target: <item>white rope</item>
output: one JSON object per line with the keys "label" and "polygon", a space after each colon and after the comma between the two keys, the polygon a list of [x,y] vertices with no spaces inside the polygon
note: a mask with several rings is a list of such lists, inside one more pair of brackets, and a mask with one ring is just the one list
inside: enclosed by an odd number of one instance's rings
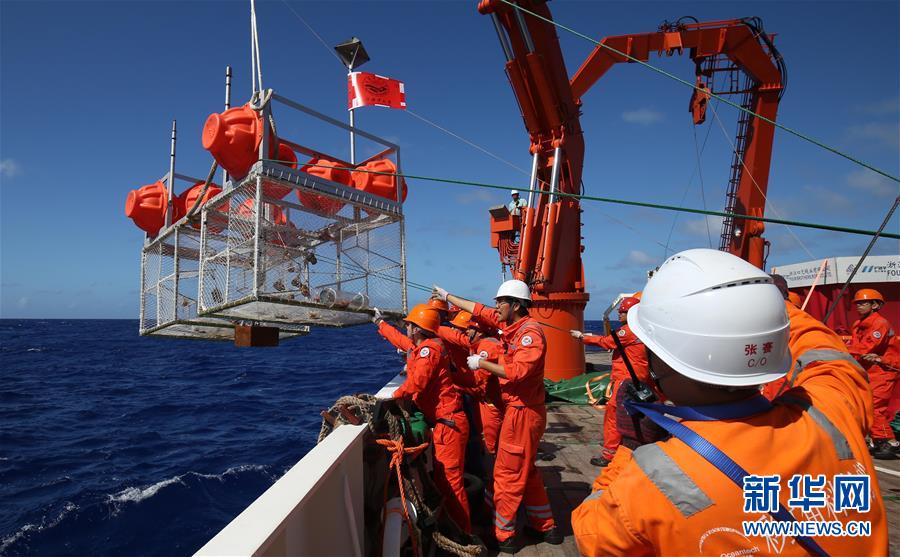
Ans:
{"label": "white rope", "polygon": [[[407,108],[405,112],[425,123],[441,131],[479,151],[527,176],[532,175],[529,171],[509,161],[487,149],[460,135]],[[285,5],[310,32],[327,51],[343,63],[337,54],[318,33],[286,0],[281,0]],[[668,250],[668,246],[644,234],[639,230],[616,218],[604,212],[597,210],[596,212],[614,222],[629,229],[648,240]]]}
{"label": "white rope", "polygon": [[257,20],[255,8],[255,0],[251,0],[251,14],[252,36],[253,45],[255,50],[255,56],[256,64],[255,68],[260,91],[264,90],[261,65],[261,53],[259,45],[258,30]]}
{"label": "white rope", "polygon": [[526,170],[503,158],[465,138],[445,128],[407,108],[405,111],[414,117],[459,140],[489,156],[507,165],[525,175],[530,176],[530,171]]}
{"label": "white rope", "polygon": [[[745,163],[743,157],[740,157],[741,164],[744,170],[750,177],[755,187],[763,197],[769,209],[775,214],[776,218],[787,220],[780,213],[771,201],[767,197],[765,193],[761,188]],[[732,148],[732,152],[736,153],[737,150],[735,145],[719,117],[714,106],[713,108],[713,114],[723,133]],[[812,259],[816,259],[812,253],[793,231],[789,225],[783,225],[789,233],[808,255]]]}
{"label": "white rope", "polygon": [[345,63],[337,53],[314,29],[286,0],[281,0],[285,5],[318,40],[328,52],[336,58],[341,64]]}
{"label": "white rope", "polygon": [[[702,174],[702,170],[700,154],[696,131],[696,126],[692,126],[694,145],[697,162],[697,166],[700,188],[702,205],[704,210],[708,210],[705,199],[705,189]],[[709,222],[709,218],[704,217],[704,221],[706,225],[706,229],[708,240],[709,248],[712,249],[712,243]]]}
{"label": "white rope", "polygon": [[250,72],[252,80],[252,85],[251,96],[257,92],[256,75],[256,48],[254,40],[254,29],[255,25],[254,8],[254,0],[250,0],[250,36],[251,58],[251,65]]}

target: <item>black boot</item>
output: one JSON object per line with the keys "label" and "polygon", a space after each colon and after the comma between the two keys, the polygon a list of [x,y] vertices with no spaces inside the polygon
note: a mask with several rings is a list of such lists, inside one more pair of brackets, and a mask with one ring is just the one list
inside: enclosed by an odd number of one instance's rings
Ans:
{"label": "black boot", "polygon": [[548,530],[542,532],[528,526],[526,526],[525,530],[528,535],[533,538],[552,545],[559,545],[563,543],[563,537],[558,528],[555,526]]}
{"label": "black boot", "polygon": [[499,553],[514,554],[519,550],[519,545],[516,534],[506,540],[498,541],[497,546]]}
{"label": "black boot", "polygon": [[881,460],[894,460],[898,458],[887,440],[878,439],[880,440],[874,440],[874,447],[871,454],[873,458]]}
{"label": "black boot", "polygon": [[590,459],[590,463],[595,466],[604,467],[608,466],[611,462],[611,460],[601,457],[594,457]]}

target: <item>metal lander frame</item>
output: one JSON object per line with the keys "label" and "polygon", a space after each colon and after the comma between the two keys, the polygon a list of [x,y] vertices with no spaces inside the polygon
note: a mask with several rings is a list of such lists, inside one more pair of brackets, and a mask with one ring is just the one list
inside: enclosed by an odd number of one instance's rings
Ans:
{"label": "metal lander frame", "polygon": [[[269,128],[273,101],[379,144],[385,148],[359,165],[375,159],[391,157],[400,173],[400,146],[273,93],[261,110],[265,126],[260,147],[260,158],[243,180],[227,182],[225,190],[203,206],[199,232],[184,218],[145,244],[142,260],[141,334],[193,338],[232,339],[234,323],[252,323],[279,327],[281,338],[307,333],[309,325],[342,327],[368,322],[375,306],[387,314],[404,315],[407,308],[405,231],[401,199],[402,187],[397,188],[398,199],[390,200],[303,171],[309,167],[291,168],[262,155],[271,151]],[[288,140],[278,138],[298,154],[331,160],[350,168],[358,166]],[[301,203],[298,195],[318,196],[341,209],[324,212]],[[192,181],[190,177],[175,174],[176,178]]]}

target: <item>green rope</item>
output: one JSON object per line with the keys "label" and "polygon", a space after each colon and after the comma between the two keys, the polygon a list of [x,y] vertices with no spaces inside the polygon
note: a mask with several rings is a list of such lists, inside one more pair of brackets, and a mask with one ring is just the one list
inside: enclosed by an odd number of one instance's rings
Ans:
{"label": "green rope", "polygon": [[674,80],[714,98],[787,132],[881,175],[896,182],[900,182],[900,178],[892,175],[839,150],[829,146],[811,137],[768,118],[762,116],[706,89],[701,90],[696,85],[677,76],[631,56],[581,33],[520,6],[508,0],[499,0],[514,8],[557,27],[606,49],[631,61],[639,64],[655,72]]}
{"label": "green rope", "polygon": [[[726,217],[824,230],[869,236],[874,236],[876,231],[790,220],[715,211],[672,206],[668,205],[568,193],[556,191],[554,195],[580,200],[587,200],[608,203],[642,207],[695,214]],[[523,192],[542,194],[547,194],[547,190],[531,189],[524,189],[519,186],[514,187],[462,180],[376,171],[351,167],[336,167],[328,165],[314,164],[304,164],[304,166],[329,168],[339,170],[344,170],[412,179],[509,191],[514,189]],[[261,159],[265,161],[289,165],[297,161],[281,161],[273,159]],[[895,239],[900,239],[900,234],[882,233],[880,237]]]}

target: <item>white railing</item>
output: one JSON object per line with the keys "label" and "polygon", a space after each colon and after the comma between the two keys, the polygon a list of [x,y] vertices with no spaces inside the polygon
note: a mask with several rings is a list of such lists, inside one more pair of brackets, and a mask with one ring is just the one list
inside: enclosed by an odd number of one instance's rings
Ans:
{"label": "white railing", "polygon": [[[222,556],[362,556],[364,547],[363,496],[363,442],[365,426],[344,425],[336,429],[194,555],[203,557]],[[403,377],[396,376],[376,394],[380,397],[389,397],[402,382]]]}

